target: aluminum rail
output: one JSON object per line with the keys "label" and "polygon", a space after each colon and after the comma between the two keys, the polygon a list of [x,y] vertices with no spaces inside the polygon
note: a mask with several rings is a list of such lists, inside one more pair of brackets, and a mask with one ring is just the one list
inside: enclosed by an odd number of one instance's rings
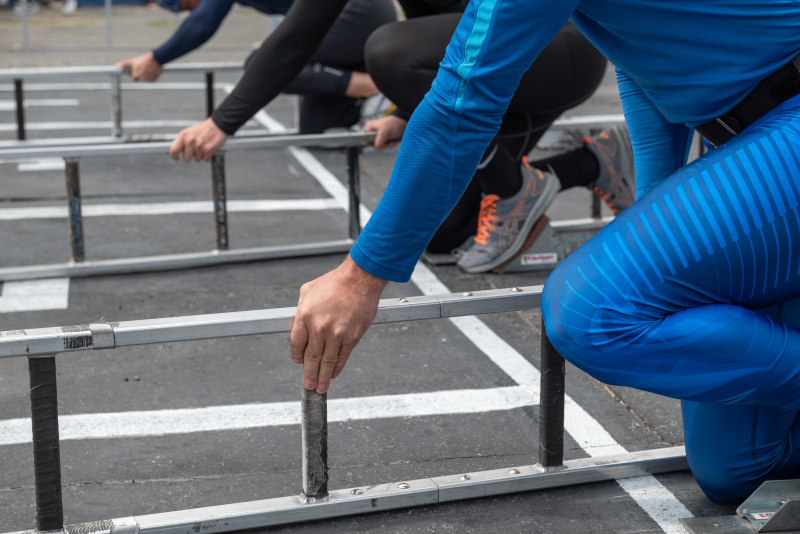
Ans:
{"label": "aluminum rail", "polygon": [[[171,144],[168,140],[158,142],[120,143],[89,145],[41,146],[0,149],[0,160],[14,159],[65,158],[72,158],[127,155],[167,154]],[[232,137],[223,146],[225,151],[256,149],[272,149],[292,146],[303,147],[323,147],[338,148],[371,143],[375,137],[375,132],[347,132],[332,134],[276,135]]]}
{"label": "aluminum rail", "polygon": [[[0,357],[21,357],[151,344],[288,332],[297,307],[118,322],[111,322],[0,332]],[[381,300],[374,324],[513,311],[536,308],[540,305],[542,286],[527,287],[468,292],[435,296],[407,297]]]}
{"label": "aluminum rail", "polygon": [[[636,477],[684,470],[688,469],[684,447],[680,446],[609,456],[566,461],[564,465],[554,469],[547,469],[537,465],[514,466],[507,468],[335,490],[331,491],[328,500],[309,504],[301,496],[294,496],[93,522],[66,526],[64,531],[88,534],[184,534],[188,532],[212,533],[244,530],[370,513],[478,498]],[[12,534],[39,534],[39,530],[28,530]]]}
{"label": "aluminum rail", "polygon": [[[0,81],[12,81],[16,79],[50,79],[70,77],[79,77],[83,80],[94,77],[103,78],[116,75],[129,74],[129,70],[112,65],[105,66],[74,66],[52,67],[15,68],[0,69]],[[198,73],[210,71],[217,72],[242,72],[244,63],[238,62],[209,62],[207,63],[187,63],[169,64],[164,66],[165,73]]]}

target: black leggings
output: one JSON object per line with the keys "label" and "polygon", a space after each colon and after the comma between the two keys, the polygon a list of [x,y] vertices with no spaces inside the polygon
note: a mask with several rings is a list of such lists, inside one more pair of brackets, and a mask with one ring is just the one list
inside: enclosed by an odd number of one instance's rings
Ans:
{"label": "black leggings", "polygon": [[[498,134],[487,149],[483,160],[490,160],[489,164],[476,171],[473,181],[429,244],[428,250],[432,252],[448,252],[462,243],[475,232],[480,202],[484,193],[504,188],[503,179],[519,184],[519,163],[522,156],[528,154],[555,119],[565,111],[585,101],[599,85],[606,70],[607,61],[569,21],[547,46],[524,75],[507,110]],[[460,19],[460,14],[449,13],[418,18],[386,25],[375,31],[366,42],[365,55],[368,72],[382,93],[398,106],[400,116],[408,118],[430,88],[451,37]]]}

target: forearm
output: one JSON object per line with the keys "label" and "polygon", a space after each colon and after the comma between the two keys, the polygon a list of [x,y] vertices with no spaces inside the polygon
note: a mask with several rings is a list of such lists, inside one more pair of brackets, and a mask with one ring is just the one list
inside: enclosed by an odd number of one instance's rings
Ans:
{"label": "forearm", "polygon": [[162,65],[181,57],[198,48],[208,41],[214,34],[233,5],[233,0],[204,0],[186,19],[170,39],[153,51],[153,55],[156,61]]}
{"label": "forearm", "polygon": [[212,114],[212,120],[223,132],[232,135],[248,120],[285,89],[300,72],[310,59],[348,0],[296,0],[283,22],[274,33],[270,35],[254,55],[248,68],[234,90]]}

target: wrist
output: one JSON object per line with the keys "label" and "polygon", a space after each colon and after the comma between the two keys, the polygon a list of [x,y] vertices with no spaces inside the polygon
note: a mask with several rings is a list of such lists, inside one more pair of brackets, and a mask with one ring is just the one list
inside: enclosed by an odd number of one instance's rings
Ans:
{"label": "wrist", "polygon": [[360,267],[349,254],[339,268],[342,276],[351,284],[357,287],[365,289],[368,291],[374,291],[381,292],[385,288],[389,281],[374,275]]}

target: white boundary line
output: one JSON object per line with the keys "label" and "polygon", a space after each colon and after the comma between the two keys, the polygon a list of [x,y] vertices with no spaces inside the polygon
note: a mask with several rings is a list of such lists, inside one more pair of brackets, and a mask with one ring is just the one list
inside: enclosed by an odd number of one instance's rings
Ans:
{"label": "white boundary line", "polygon": [[[25,99],[23,105],[24,108],[35,107],[48,107],[71,106],[78,106],[80,102],[78,99]],[[0,111],[16,111],[16,103],[12,100],[0,100]]]}
{"label": "white boundary line", "polygon": [[[204,408],[72,415],[59,417],[60,440],[97,439],[167,435],[301,424],[300,406],[298,402],[280,402],[274,403],[219,406]],[[331,399],[328,403],[328,421],[333,422],[441,415],[481,413],[496,410],[506,410],[538,404],[538,392],[517,386],[503,388],[470,390],[456,390],[342,399]],[[30,443],[32,439],[30,417],[0,421],[0,445],[6,445]]]}
{"label": "white boundary line", "polygon": [[[133,216],[213,213],[213,201],[195,201],[152,203],[83,205],[81,209],[83,217]],[[253,200],[227,200],[227,213],[289,211],[308,211],[342,209],[336,199],[320,198],[321,199]],[[60,219],[69,217],[67,206],[43,206],[0,209],[0,220],[47,219]]]}
{"label": "white boundary line", "polygon": [[[55,278],[38,280],[5,282],[0,293],[0,313],[6,313],[60,309],[67,309],[70,278]],[[30,425],[30,418],[26,419]]]}

